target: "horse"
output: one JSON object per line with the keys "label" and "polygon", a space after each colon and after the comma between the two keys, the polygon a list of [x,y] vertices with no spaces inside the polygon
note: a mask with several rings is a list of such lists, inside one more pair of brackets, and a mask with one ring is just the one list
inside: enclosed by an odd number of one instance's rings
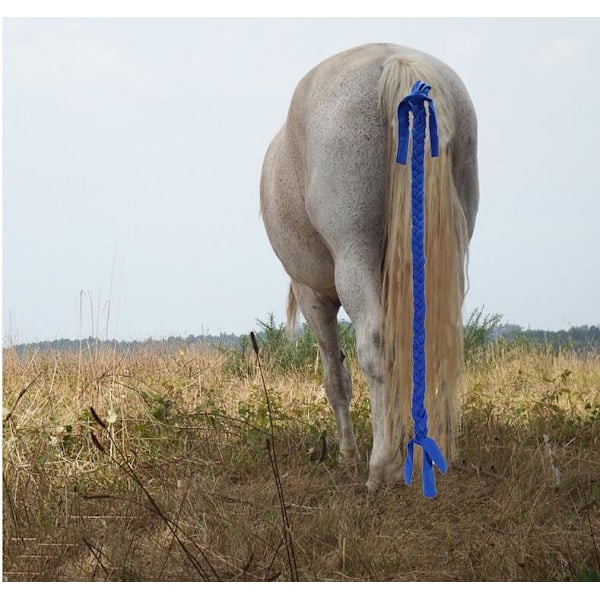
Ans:
{"label": "horse", "polygon": [[426,336],[426,408],[429,415],[429,432],[449,460],[456,456],[456,440],[459,427],[458,388],[462,362],[462,305],[465,292],[468,246],[473,233],[479,200],[476,111],[464,84],[451,68],[436,58],[415,49],[387,43],[373,43],[349,49],[324,60],[302,77],[293,94],[286,120],[266,151],[260,178],[260,211],[270,245],[290,278],[287,312],[288,327],[294,331],[298,308],[316,337],[322,363],[325,392],[336,419],[339,457],[354,464],[360,459],[350,415],[352,387],[338,338],[337,315],[342,306],[354,325],[358,361],[368,383],[372,429],[367,488],[372,492],[402,479],[403,449],[411,432],[412,298],[410,171],[396,162],[398,104],[418,79],[429,83],[437,115],[439,157],[430,158],[427,141],[425,166]]}

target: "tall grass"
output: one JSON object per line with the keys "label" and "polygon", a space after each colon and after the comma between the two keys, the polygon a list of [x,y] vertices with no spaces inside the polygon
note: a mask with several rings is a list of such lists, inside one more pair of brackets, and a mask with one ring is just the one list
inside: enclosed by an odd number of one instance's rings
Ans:
{"label": "tall grass", "polygon": [[[325,399],[314,341],[288,340],[271,318],[259,332],[264,388],[253,356],[191,346],[168,350],[159,344],[149,344],[123,355],[98,347],[71,353],[41,352],[19,355],[7,348],[3,356],[3,576],[5,580],[152,581],[216,580],[255,581],[293,579],[282,524],[281,496],[275,483],[267,438],[275,449],[298,579],[319,581],[448,580],[593,580],[600,571],[600,356],[583,356],[489,342],[467,362],[462,399],[464,418],[460,443],[461,457],[438,482],[439,496],[434,502],[421,497],[419,485],[385,488],[373,499],[366,494],[367,461],[350,468],[335,463],[335,421]],[[368,390],[352,349],[345,348],[354,391],[352,414],[362,455],[368,460],[371,439]],[[293,347],[306,354],[303,360],[292,357]]]}
{"label": "tall grass", "polygon": [[[266,320],[258,320],[256,334],[261,346],[261,355],[263,364],[267,369],[287,373],[293,372],[320,373],[319,351],[316,339],[312,331],[306,324],[302,324],[292,335],[287,330],[285,324],[276,322],[273,314],[269,314]],[[227,357],[225,368],[239,374],[253,373],[255,364],[249,336],[243,335],[235,348],[221,348],[221,352]],[[352,324],[347,322],[339,322],[338,329],[341,348],[345,356],[351,359],[356,357],[354,330]]]}
{"label": "tall grass", "polygon": [[464,355],[467,362],[482,354],[486,347],[493,339],[494,330],[500,323],[502,319],[502,315],[496,313],[492,314],[484,314],[484,307],[477,307],[470,312],[464,324],[464,334],[463,338],[464,348]]}
{"label": "tall grass", "polygon": [[[265,320],[257,320],[257,336],[261,343],[263,362],[268,368],[287,372],[293,371],[318,372],[320,367],[318,346],[314,334],[306,324],[302,324],[292,337],[287,330],[285,324],[276,322],[272,312]],[[487,345],[493,341],[495,330],[502,320],[502,314],[484,314],[484,306],[472,310],[467,317],[464,326],[464,354],[467,361],[474,359],[484,351]],[[249,336],[241,336],[237,346],[233,348],[222,348],[222,352],[228,357],[227,368],[238,373],[252,372],[253,364]],[[348,322],[339,322],[338,330],[342,352],[352,361],[356,361],[355,335],[353,325]]]}

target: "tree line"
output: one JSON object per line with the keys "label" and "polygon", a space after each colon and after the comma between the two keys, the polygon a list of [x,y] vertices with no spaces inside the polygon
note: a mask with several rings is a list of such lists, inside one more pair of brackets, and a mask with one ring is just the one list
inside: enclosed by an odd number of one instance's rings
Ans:
{"label": "tree line", "polygon": [[[557,351],[561,349],[574,350],[579,352],[600,351],[600,326],[588,325],[572,327],[567,330],[551,331],[547,330],[525,329],[515,324],[496,324],[492,327],[486,326],[481,320],[474,322],[467,322],[465,326],[465,338],[468,339],[472,329],[481,334],[478,338],[478,343],[483,345],[499,341],[547,348]],[[26,353],[33,350],[42,352],[46,351],[69,352],[103,348],[118,352],[128,352],[151,346],[158,346],[163,350],[177,349],[193,345],[224,349],[238,347],[244,340],[246,334],[223,333],[219,335],[206,335],[170,336],[166,338],[130,341],[116,340],[103,340],[96,337],[89,337],[82,339],[62,339],[9,346],[19,354]],[[352,329],[350,322],[339,324],[347,331]],[[258,320],[259,335],[266,323]],[[278,329],[283,330],[283,325],[278,325]],[[271,316],[270,326],[273,327]]]}

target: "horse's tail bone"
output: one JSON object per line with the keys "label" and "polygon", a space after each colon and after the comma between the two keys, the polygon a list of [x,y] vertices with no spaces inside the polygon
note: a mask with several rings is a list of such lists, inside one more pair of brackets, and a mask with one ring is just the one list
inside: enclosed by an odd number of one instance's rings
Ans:
{"label": "horse's tail bone", "polygon": [[388,124],[387,195],[382,281],[383,320],[381,328],[388,393],[386,401],[386,443],[404,449],[412,433],[411,401],[412,391],[412,337],[413,299],[412,290],[410,165],[395,164],[398,139],[397,114],[398,104],[409,92],[414,82],[420,79],[428,82],[432,87],[430,94],[436,106],[440,152],[438,158],[431,158],[428,138],[425,150],[425,171],[426,333],[426,409],[429,416],[428,430],[448,460],[455,454],[455,439],[458,427],[458,388],[463,359],[462,315],[468,235],[465,218],[452,178],[452,123],[449,106],[434,70],[399,57],[392,57],[385,62],[380,81],[380,105]]}

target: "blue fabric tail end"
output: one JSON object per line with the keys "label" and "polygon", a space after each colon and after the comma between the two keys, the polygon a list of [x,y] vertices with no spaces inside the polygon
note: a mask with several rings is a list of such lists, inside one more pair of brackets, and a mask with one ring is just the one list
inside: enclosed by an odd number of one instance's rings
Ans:
{"label": "blue fabric tail end", "polygon": [[442,474],[447,473],[447,463],[440,449],[432,438],[427,437],[418,439],[414,438],[408,442],[407,451],[407,455],[404,467],[404,478],[407,485],[411,485],[413,472],[414,460],[413,456],[415,443],[423,448],[422,481],[424,497],[433,498],[437,496],[437,490],[435,482],[434,465],[439,469]]}

